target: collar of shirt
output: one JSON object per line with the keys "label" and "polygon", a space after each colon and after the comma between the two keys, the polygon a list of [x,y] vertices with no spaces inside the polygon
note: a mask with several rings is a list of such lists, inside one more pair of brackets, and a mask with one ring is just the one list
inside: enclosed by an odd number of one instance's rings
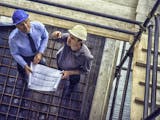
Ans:
{"label": "collar of shirt", "polygon": [[81,47],[78,51],[72,53],[76,56],[79,56],[83,54],[84,54],[84,50],[83,49],[84,45],[83,43]]}

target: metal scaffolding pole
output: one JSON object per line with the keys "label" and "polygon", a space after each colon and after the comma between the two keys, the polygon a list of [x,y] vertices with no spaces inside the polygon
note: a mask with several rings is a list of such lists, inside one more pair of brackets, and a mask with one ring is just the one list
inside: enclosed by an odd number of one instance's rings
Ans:
{"label": "metal scaffolding pole", "polygon": [[130,53],[129,59],[127,72],[126,76],[125,83],[123,90],[122,98],[120,108],[119,116],[119,120],[122,120],[123,115],[124,105],[125,103],[127,90],[129,81],[130,74],[132,66],[133,55],[133,51],[132,53]]}
{"label": "metal scaffolding pole", "polygon": [[115,101],[116,101],[117,91],[119,83],[120,78],[121,74],[119,73],[121,72],[117,73],[116,80],[115,88],[113,98],[111,105],[110,115],[109,116],[109,120],[113,120],[112,119],[114,111]]}
{"label": "metal scaffolding pole", "polygon": [[151,99],[151,113],[155,111],[156,109],[156,96],[157,82],[157,72],[158,58],[158,54],[159,40],[159,23],[160,25],[158,16],[155,16],[155,27],[154,42],[154,50],[153,59],[153,63],[152,78],[152,84]]}
{"label": "metal scaffolding pole", "polygon": [[[114,95],[112,96],[115,96],[117,94],[117,90],[119,82],[121,71],[121,69],[123,65],[127,58],[133,50],[136,43],[140,38],[142,33],[145,31],[148,24],[158,8],[159,4],[160,4],[160,0],[157,0],[154,5],[151,11],[148,15],[146,20],[145,20],[138,33],[135,35],[134,40],[129,49],[126,53],[122,59],[120,63],[116,68],[115,75],[116,78],[117,76],[116,87],[115,85]],[[110,120],[112,120],[113,114],[114,111],[112,110],[114,110],[113,107],[112,108],[111,106]],[[114,106],[115,102],[116,98],[115,100],[115,97],[113,97],[112,103],[112,106]]]}
{"label": "metal scaffolding pole", "polygon": [[141,36],[141,35],[145,30],[148,24],[156,11],[157,10],[160,3],[160,0],[157,0],[153,7],[151,11],[148,15],[146,20],[144,22],[141,28],[140,29],[140,30],[135,37],[135,38],[132,44],[127,52],[123,58],[120,63],[117,67],[117,70],[121,68],[126,60],[130,53],[133,49],[136,43],[139,39]]}
{"label": "metal scaffolding pole", "polygon": [[151,120],[157,117],[160,113],[160,108],[157,109],[151,114],[146,118],[143,120]]}
{"label": "metal scaffolding pole", "polygon": [[150,72],[151,66],[150,68],[151,62],[151,55],[152,41],[152,32],[153,26],[151,23],[148,27],[148,39],[147,54],[146,66],[147,64],[146,68],[145,81],[145,89],[144,102],[143,115],[143,119],[147,117],[148,115],[148,109],[149,95],[149,90],[150,76]]}

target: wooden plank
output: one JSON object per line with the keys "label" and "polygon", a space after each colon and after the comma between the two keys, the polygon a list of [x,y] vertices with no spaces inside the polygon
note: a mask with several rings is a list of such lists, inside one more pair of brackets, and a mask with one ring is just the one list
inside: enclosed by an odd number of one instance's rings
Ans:
{"label": "wooden plank", "polygon": [[[134,80],[138,80],[138,82],[141,81],[145,82],[146,69],[144,67],[140,67],[140,66],[134,66],[135,69],[132,71],[136,73],[135,76],[133,76],[133,78]],[[157,71],[158,73],[157,73],[157,84],[160,84],[160,79],[159,78],[160,78],[160,71]],[[150,81],[152,81],[152,70],[150,70]],[[139,83],[138,84],[139,84]]]}
{"label": "wooden plank", "polygon": [[[139,81],[139,84],[143,86],[145,86],[145,82],[143,81]],[[157,89],[160,89],[160,84],[157,84]],[[151,84],[150,82],[149,87],[152,87],[152,83]]]}
{"label": "wooden plank", "polygon": [[96,88],[94,96],[92,103],[92,108],[90,114],[89,120],[102,120],[106,119],[106,115],[109,101],[109,98],[111,91],[113,80],[114,74],[113,74],[115,70],[115,66],[116,62],[115,62],[118,52],[118,45],[119,45],[118,41],[111,40],[107,40],[104,50],[104,52],[101,63],[102,65],[100,67],[99,75],[98,75]]}
{"label": "wooden plank", "polygon": [[[136,97],[135,100],[135,102],[140,104],[143,105],[144,104],[144,100],[142,98]],[[160,102],[157,101],[156,104],[157,107],[160,107]],[[149,99],[149,106],[151,106],[151,101]]]}
{"label": "wooden plank", "polygon": [[[131,35],[126,34],[118,32],[110,31],[112,30],[107,30],[102,28],[90,26],[88,25],[83,25],[88,28],[87,29],[89,33],[97,35],[106,37],[111,38],[118,40],[126,41],[128,42],[133,40],[133,36]],[[30,13],[30,16],[31,20],[37,20],[43,22],[45,24],[51,25],[54,26],[68,29],[72,27],[78,23],[68,21],[55,18],[47,16],[36,14]],[[80,18],[80,20],[91,21],[94,23],[104,23],[104,25],[116,27],[119,23],[122,27],[122,29],[126,29],[125,28],[129,30],[133,29],[133,27],[129,25],[128,26],[126,22],[124,26],[123,24],[125,23],[119,22],[121,23],[116,22],[112,22],[114,21],[112,20],[109,21],[104,19],[100,20],[98,16],[98,20],[94,15],[93,17],[92,15],[92,19],[96,20],[95,19],[95,17],[97,21],[88,20],[86,19]],[[27,6],[30,6],[29,8],[35,10],[35,6],[38,11],[40,11],[45,12],[53,14],[53,10],[52,12],[50,7],[50,10],[48,6],[41,5],[38,9],[36,6],[40,5],[38,4],[33,4],[33,6],[31,6],[31,1],[30,3],[22,1],[24,2],[21,3],[20,1],[17,5],[16,3],[17,2],[9,1],[13,4],[11,5],[16,5],[16,6],[21,7],[27,8]],[[5,16],[6,16],[10,17],[12,14],[14,9],[9,8],[7,7],[1,6],[0,15]],[[54,7],[55,11],[59,11],[61,10],[57,8],[56,10]],[[85,15],[86,18],[91,18],[91,17],[91,16],[88,16]],[[45,6],[48,9],[44,10]],[[73,14],[71,11],[69,14]],[[58,15],[61,15],[61,11],[60,14]],[[43,9],[40,8],[43,7]],[[79,16],[81,16],[80,14]],[[118,28],[120,28],[119,26]],[[67,16],[67,13],[66,14]]]}
{"label": "wooden plank", "polygon": [[[142,51],[147,52],[147,48],[143,47],[142,46]],[[151,51],[152,55],[154,51],[152,47]],[[158,54],[160,54],[160,50],[158,50]]]}
{"label": "wooden plank", "polygon": [[[148,42],[148,34],[143,33],[141,37],[141,41],[143,41],[139,44],[141,44],[142,51],[143,49],[147,50]],[[152,46],[151,44],[152,48],[152,52],[153,51],[154,41],[154,34],[152,37]],[[160,42],[159,44],[159,52],[160,50]],[[160,37],[159,38],[160,40]]]}
{"label": "wooden plank", "polygon": [[[145,63],[142,61],[136,61],[136,65],[142,67],[146,67],[146,63]],[[157,68],[158,71],[160,71],[160,65],[158,65]],[[151,63],[151,69],[153,69],[153,65]]]}
{"label": "wooden plank", "polygon": [[[135,61],[139,61],[143,63],[146,63],[147,57],[147,53],[142,50],[140,51],[138,51],[140,52],[136,54],[138,54],[136,59],[138,59]],[[153,54],[150,55],[151,62],[149,63],[153,64]],[[160,60],[159,62],[160,58],[160,54],[158,57],[159,61],[158,59],[158,65],[160,65]]]}
{"label": "wooden plank", "polygon": [[[135,97],[139,96],[138,97],[144,96],[144,87],[141,87],[139,84],[139,80],[143,80],[144,78],[145,73],[145,69],[141,67],[134,65],[133,68],[133,74],[132,87],[131,102],[131,113],[130,111],[131,115],[131,120],[140,120],[142,116],[143,112],[143,107],[140,105],[136,103],[135,102]],[[134,54],[136,54],[135,52]]]}

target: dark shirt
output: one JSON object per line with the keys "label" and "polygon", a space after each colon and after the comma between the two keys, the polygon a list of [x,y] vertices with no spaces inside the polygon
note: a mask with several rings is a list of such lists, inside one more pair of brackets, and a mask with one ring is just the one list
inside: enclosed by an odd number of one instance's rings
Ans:
{"label": "dark shirt", "polygon": [[80,70],[81,73],[86,73],[90,71],[93,58],[93,56],[88,48],[85,44],[82,44],[82,46],[80,50],[76,51],[76,52],[71,50],[70,46],[67,45],[67,37],[70,35],[67,33],[63,34],[62,33],[62,37],[56,41],[63,42],[64,44],[64,45],[57,53],[57,64],[60,69],[65,70]]}

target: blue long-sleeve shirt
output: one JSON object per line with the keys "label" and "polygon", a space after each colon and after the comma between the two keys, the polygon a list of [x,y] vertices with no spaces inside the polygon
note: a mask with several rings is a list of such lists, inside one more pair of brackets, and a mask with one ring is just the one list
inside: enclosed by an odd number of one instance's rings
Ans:
{"label": "blue long-sleeve shirt", "polygon": [[[17,29],[14,29],[11,33],[9,37],[9,45],[11,54],[18,64],[19,64],[24,68],[25,65],[27,64],[25,60],[24,60],[22,56],[28,57],[29,56],[33,56],[36,54],[34,53],[33,53],[31,48],[29,40],[27,34],[22,32],[16,28]],[[42,23],[35,21],[33,22],[31,22],[30,34],[34,42],[38,53],[42,53],[43,54],[47,46],[48,40],[48,33],[45,27]]]}

